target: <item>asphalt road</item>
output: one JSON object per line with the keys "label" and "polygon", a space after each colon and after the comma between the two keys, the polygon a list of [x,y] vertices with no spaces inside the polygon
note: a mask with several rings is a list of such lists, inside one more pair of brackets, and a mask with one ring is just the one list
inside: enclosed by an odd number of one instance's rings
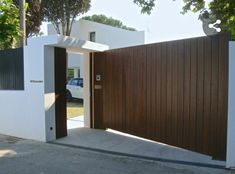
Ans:
{"label": "asphalt road", "polygon": [[58,145],[50,144],[27,140],[17,139],[17,138],[0,135],[0,174],[81,174],[145,174],[155,173],[168,174],[184,174],[188,173],[203,174],[235,173],[234,171],[229,171],[221,169],[217,169],[175,164],[152,161],[134,158],[107,154],[75,148],[62,146]]}

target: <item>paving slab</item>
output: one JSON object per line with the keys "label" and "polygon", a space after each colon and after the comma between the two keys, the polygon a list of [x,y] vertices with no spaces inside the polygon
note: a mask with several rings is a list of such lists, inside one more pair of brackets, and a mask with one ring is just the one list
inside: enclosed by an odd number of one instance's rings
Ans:
{"label": "paving slab", "polygon": [[72,129],[84,127],[84,116],[82,115],[83,116],[78,116],[71,118],[67,119],[67,129]]}
{"label": "paving slab", "polygon": [[209,156],[187,150],[157,142],[151,141],[137,137],[126,134],[120,133],[119,132],[110,130],[110,131],[101,130],[85,128],[76,128],[68,130],[68,136],[57,140],[54,143],[76,147],[80,147],[89,148],[94,150],[98,150],[106,151],[112,153],[118,153],[146,158],[154,159],[159,160],[165,160],[182,163],[191,163],[197,165],[197,164],[208,165],[213,165],[221,167],[225,166],[225,161],[218,161],[214,160]]}

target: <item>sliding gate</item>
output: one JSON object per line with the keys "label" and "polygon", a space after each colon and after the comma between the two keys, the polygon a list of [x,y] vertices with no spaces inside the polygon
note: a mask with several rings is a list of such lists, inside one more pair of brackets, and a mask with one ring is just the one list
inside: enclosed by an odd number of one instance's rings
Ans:
{"label": "sliding gate", "polygon": [[183,148],[210,155],[217,159],[225,159],[226,153],[228,82],[228,43],[229,37],[223,34],[210,37],[204,37],[139,46],[112,50],[104,52],[94,53],[92,56],[92,92],[93,96],[92,110],[94,127],[103,129],[109,128]]}

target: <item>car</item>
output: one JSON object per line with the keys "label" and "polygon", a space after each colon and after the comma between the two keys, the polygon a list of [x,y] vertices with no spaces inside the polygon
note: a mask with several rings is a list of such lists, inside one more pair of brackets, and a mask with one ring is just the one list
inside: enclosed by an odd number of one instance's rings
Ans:
{"label": "car", "polygon": [[70,80],[69,81],[66,86],[66,90],[67,100],[69,101],[73,99],[83,99],[83,95],[84,91],[83,86],[83,78],[73,78]]}

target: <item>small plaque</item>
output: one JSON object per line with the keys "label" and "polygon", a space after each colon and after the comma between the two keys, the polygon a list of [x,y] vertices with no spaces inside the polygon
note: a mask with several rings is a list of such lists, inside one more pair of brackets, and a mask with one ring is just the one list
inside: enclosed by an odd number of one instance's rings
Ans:
{"label": "small plaque", "polygon": [[43,83],[43,81],[41,80],[30,80],[30,83]]}
{"label": "small plaque", "polygon": [[102,86],[100,85],[95,85],[94,88],[97,89],[102,89]]}

